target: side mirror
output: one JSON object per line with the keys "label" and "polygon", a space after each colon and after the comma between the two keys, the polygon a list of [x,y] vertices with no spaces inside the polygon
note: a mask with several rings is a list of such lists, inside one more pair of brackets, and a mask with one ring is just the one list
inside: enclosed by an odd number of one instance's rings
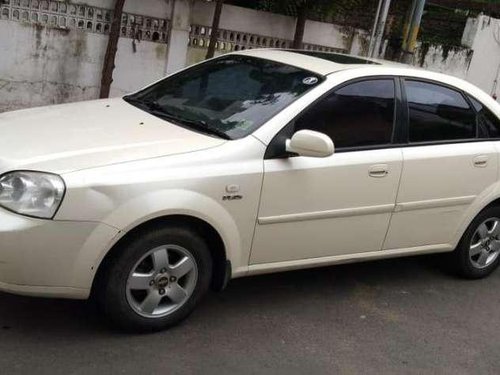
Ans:
{"label": "side mirror", "polygon": [[334,152],[334,144],[330,137],[322,133],[310,130],[300,130],[293,135],[292,138],[286,141],[286,152],[295,153],[300,156],[315,157],[322,157],[320,158],[331,156]]}

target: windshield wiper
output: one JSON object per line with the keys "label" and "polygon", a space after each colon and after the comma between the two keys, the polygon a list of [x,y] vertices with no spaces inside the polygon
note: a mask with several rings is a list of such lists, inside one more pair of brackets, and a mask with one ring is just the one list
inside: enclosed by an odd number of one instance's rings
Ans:
{"label": "windshield wiper", "polygon": [[196,120],[190,119],[180,118],[164,109],[160,104],[155,101],[150,101],[137,99],[132,97],[125,97],[124,99],[130,102],[147,108],[148,112],[151,114],[166,120],[183,125],[187,125],[200,131],[206,133],[214,135],[227,140],[233,139],[227,134],[221,130],[217,128],[211,126],[206,122],[202,120]]}
{"label": "windshield wiper", "polygon": [[131,96],[125,96],[123,99],[128,102],[132,104],[140,106],[149,110],[158,110],[162,111],[162,107],[155,101],[151,101],[139,99]]}
{"label": "windshield wiper", "polygon": [[215,127],[210,126],[208,123],[202,120],[181,119],[177,119],[177,121],[183,124],[186,124],[201,131],[205,133],[211,134],[227,140],[232,140],[232,138],[227,134],[221,130]]}
{"label": "windshield wiper", "polygon": [[187,125],[200,131],[206,133],[214,135],[227,140],[231,140],[232,139],[229,135],[222,131],[216,128],[211,126],[203,120],[194,120],[190,119],[180,118],[170,113],[163,110],[156,110],[151,109],[150,113],[161,118],[183,125]]}

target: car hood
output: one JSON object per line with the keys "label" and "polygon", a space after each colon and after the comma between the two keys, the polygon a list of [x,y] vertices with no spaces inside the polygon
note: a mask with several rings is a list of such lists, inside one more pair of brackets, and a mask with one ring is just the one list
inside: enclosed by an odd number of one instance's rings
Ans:
{"label": "car hood", "polygon": [[226,142],[224,140],[198,133],[170,123],[149,114],[129,104],[122,99],[109,99],[28,109],[0,114],[0,173],[10,170],[19,169],[44,170],[48,172],[61,173],[111,164],[196,151],[214,147]]}

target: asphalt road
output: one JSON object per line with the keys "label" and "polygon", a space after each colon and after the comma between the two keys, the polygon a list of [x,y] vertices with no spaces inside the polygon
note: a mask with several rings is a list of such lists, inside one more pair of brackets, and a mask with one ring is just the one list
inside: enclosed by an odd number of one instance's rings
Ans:
{"label": "asphalt road", "polygon": [[6,374],[203,374],[379,374],[412,373],[475,374],[500,373],[500,271],[485,280],[467,281],[455,278],[442,271],[437,257],[420,257],[324,268],[234,280],[224,293],[210,295],[193,315],[179,327],[153,335],[132,335],[119,333],[109,329],[85,302],[35,299],[0,294],[0,374]]}

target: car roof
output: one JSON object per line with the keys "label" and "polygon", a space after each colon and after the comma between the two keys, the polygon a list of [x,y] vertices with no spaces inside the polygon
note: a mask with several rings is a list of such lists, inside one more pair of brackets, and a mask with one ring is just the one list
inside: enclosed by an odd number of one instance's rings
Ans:
{"label": "car roof", "polygon": [[322,75],[328,75],[339,71],[364,67],[391,67],[406,68],[412,70],[419,70],[403,64],[377,59],[359,57],[345,54],[304,50],[263,49],[249,49],[241,51],[233,52],[235,54],[255,57],[274,61],[294,66]]}

